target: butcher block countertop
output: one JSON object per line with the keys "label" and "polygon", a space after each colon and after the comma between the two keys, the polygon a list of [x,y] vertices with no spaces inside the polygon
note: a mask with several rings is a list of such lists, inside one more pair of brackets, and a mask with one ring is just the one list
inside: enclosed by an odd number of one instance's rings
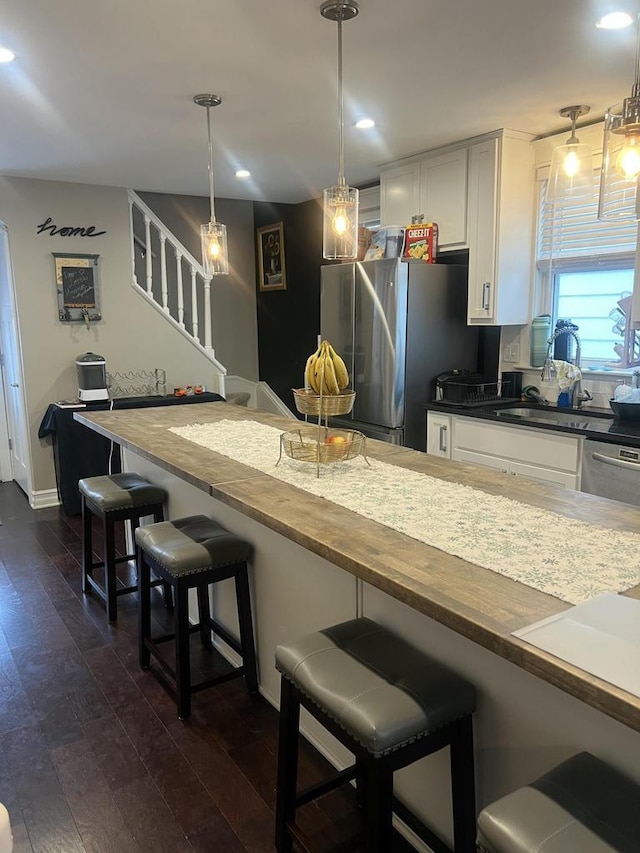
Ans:
{"label": "butcher block countertop", "polygon": [[[292,428],[292,420],[226,403],[211,403],[192,408],[173,407],[75,413],[76,420],[127,448],[253,519],[482,646],[633,729],[640,731],[640,698],[512,636],[511,632],[568,609],[567,603],[433,547],[182,438],[168,430],[196,422],[213,424],[226,419],[257,421],[285,431]],[[440,459],[420,452],[367,439],[367,456],[508,498],[605,527],[640,533],[640,511],[636,508],[600,498],[458,462]],[[545,532],[532,530],[529,540],[521,542],[523,549],[535,548],[536,538]],[[640,585],[624,594],[640,600]],[[309,477],[315,477],[315,465],[309,465]]]}

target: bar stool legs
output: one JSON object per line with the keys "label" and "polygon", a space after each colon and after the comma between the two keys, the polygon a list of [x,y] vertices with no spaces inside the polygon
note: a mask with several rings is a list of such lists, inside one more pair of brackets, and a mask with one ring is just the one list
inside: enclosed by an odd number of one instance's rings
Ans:
{"label": "bar stool legs", "polygon": [[475,829],[476,814],[475,799],[475,789],[473,767],[473,743],[472,718],[468,716],[457,721],[457,733],[450,746],[450,758],[452,801],[453,821],[455,844],[455,853],[475,849],[476,834]]}
{"label": "bar stool legs", "polygon": [[297,794],[297,768],[298,758],[300,706],[292,683],[284,677],[281,681],[281,693],[279,727],[279,742],[277,775],[276,830],[276,848],[279,853],[293,853],[293,839],[287,827],[293,824],[295,817]]}
{"label": "bar stool legs", "polygon": [[[251,544],[221,527],[217,522],[205,516],[191,516],[141,528],[136,531],[137,555],[140,593],[139,618],[139,660],[141,668],[148,669],[153,656],[168,676],[170,691],[175,693],[179,719],[187,719],[191,711],[191,697],[193,693],[237,677],[244,677],[249,694],[258,692],[258,681],[247,564],[252,552]],[[191,684],[190,635],[195,632],[199,634],[203,647],[212,648],[212,632],[241,657],[241,666],[230,666],[225,673]],[[152,635],[151,617],[149,604],[151,571],[172,587],[175,598],[175,625],[173,633],[162,636]],[[209,595],[210,586],[229,579],[234,579],[239,629],[239,638],[235,636],[211,614]],[[190,588],[196,590],[198,605],[198,625],[189,625],[188,598]],[[175,654],[175,668],[160,654],[159,645],[174,640]]]}
{"label": "bar stool legs", "polygon": [[[116,564],[135,559],[133,554],[117,558],[115,543],[115,524],[119,521],[130,521],[132,526],[132,536],[140,525],[141,518],[148,515],[152,516],[155,523],[163,521],[164,517],[162,503],[139,508],[139,514],[134,514],[131,509],[121,510],[103,511],[86,498],[85,494],[81,495],[83,538],[82,569],[82,587],[85,594],[95,591],[105,602],[108,622],[117,622],[117,596],[138,590],[136,585],[119,587],[116,572]],[[93,515],[102,521],[104,542],[103,560],[93,563],[93,534],[92,521]],[[165,605],[170,608],[173,602],[170,584],[163,583]],[[104,568],[104,584],[102,589],[93,577],[93,569]]]}
{"label": "bar stool legs", "polygon": [[[355,779],[357,786],[357,803],[364,811],[362,850],[368,853],[390,853],[393,847],[393,819],[395,814],[433,851],[453,853],[444,841],[393,795],[393,773],[449,746],[453,805],[454,853],[475,853],[475,804],[472,717],[476,701],[475,688],[465,679],[364,616],[315,632],[276,649],[276,666],[282,675],[278,759],[275,842],[278,853],[292,853],[293,848],[309,853],[313,849],[296,819],[297,809]],[[299,721],[301,705],[355,757],[355,764],[306,790],[297,790]]]}
{"label": "bar stool legs", "polygon": [[[156,523],[163,520],[163,506],[167,498],[166,490],[153,484],[134,472],[87,477],[78,481],[78,487],[81,499],[83,538],[82,543],[82,587],[85,594],[95,592],[105,603],[109,623],[117,620],[117,596],[137,591],[137,585],[119,587],[115,565],[135,559],[133,554],[116,557],[115,534],[115,523],[122,521],[131,521],[134,535],[143,517],[152,516]],[[93,562],[93,539],[92,520],[94,516],[102,521],[104,544],[103,561]],[[93,576],[93,569],[104,568],[104,584],[99,584]],[[165,585],[165,605],[171,606],[170,588]]]}
{"label": "bar stool legs", "polygon": [[236,570],[235,578],[236,596],[240,638],[240,652],[245,670],[245,676],[248,692],[255,695],[258,691],[257,664],[255,650],[252,616],[247,567],[246,563]]}

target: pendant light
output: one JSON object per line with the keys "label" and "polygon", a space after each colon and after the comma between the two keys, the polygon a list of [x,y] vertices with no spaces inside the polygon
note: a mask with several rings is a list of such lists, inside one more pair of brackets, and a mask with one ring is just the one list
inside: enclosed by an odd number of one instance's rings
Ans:
{"label": "pendant light", "polygon": [[602,220],[640,220],[640,199],[637,192],[640,173],[640,31],[640,15],[637,21],[637,38],[635,68],[635,77],[630,96],[624,99],[623,103],[609,107],[605,116],[603,147],[603,155],[598,212],[598,218]]}
{"label": "pendant light", "polygon": [[200,94],[193,97],[194,102],[199,106],[206,107],[208,140],[208,164],[210,203],[210,219],[208,223],[201,225],[200,229],[202,253],[204,271],[206,276],[224,275],[228,274],[229,270],[226,226],[216,221],[214,203],[213,156],[210,116],[210,109],[221,104],[222,100],[218,95],[210,94]]}
{"label": "pendant light", "polygon": [[593,184],[593,159],[591,146],[579,142],[576,133],[576,122],[579,117],[588,113],[591,107],[587,105],[578,105],[561,108],[560,115],[571,120],[571,134],[566,143],[555,148],[552,155],[549,179],[547,186],[547,201],[557,202],[563,199],[583,197],[593,197],[594,193]]}
{"label": "pendant light", "polygon": [[347,185],[344,176],[344,138],[342,60],[342,23],[357,16],[359,9],[355,2],[341,2],[337,0],[328,0],[322,4],[320,11],[323,17],[337,23],[338,39],[338,70],[337,77],[339,141],[339,171],[337,184],[323,191],[323,258],[332,260],[356,258],[358,246],[358,211],[359,191]]}

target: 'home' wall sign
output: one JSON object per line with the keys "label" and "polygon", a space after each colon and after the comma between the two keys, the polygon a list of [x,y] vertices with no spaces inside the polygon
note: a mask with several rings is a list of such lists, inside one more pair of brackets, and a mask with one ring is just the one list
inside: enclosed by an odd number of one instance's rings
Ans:
{"label": "'home' wall sign", "polygon": [[37,234],[39,235],[49,231],[49,236],[64,236],[95,237],[107,234],[106,230],[100,231],[95,231],[95,226],[91,225],[86,227],[70,226],[57,227],[50,216],[37,227]]}

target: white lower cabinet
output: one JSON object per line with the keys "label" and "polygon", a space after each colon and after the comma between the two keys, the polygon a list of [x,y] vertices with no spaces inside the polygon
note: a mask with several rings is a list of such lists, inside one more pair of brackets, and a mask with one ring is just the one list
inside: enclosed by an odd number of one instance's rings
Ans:
{"label": "white lower cabinet", "polygon": [[435,412],[428,412],[427,453],[462,462],[484,466],[515,476],[520,476],[539,481],[555,483],[576,490],[580,487],[581,438],[545,430],[516,426],[509,426],[473,418],[445,415]]}
{"label": "white lower cabinet", "polygon": [[431,455],[437,456],[443,458],[451,458],[451,437],[452,417],[448,415],[442,415],[438,413],[429,411],[427,414],[427,443],[426,452]]}

